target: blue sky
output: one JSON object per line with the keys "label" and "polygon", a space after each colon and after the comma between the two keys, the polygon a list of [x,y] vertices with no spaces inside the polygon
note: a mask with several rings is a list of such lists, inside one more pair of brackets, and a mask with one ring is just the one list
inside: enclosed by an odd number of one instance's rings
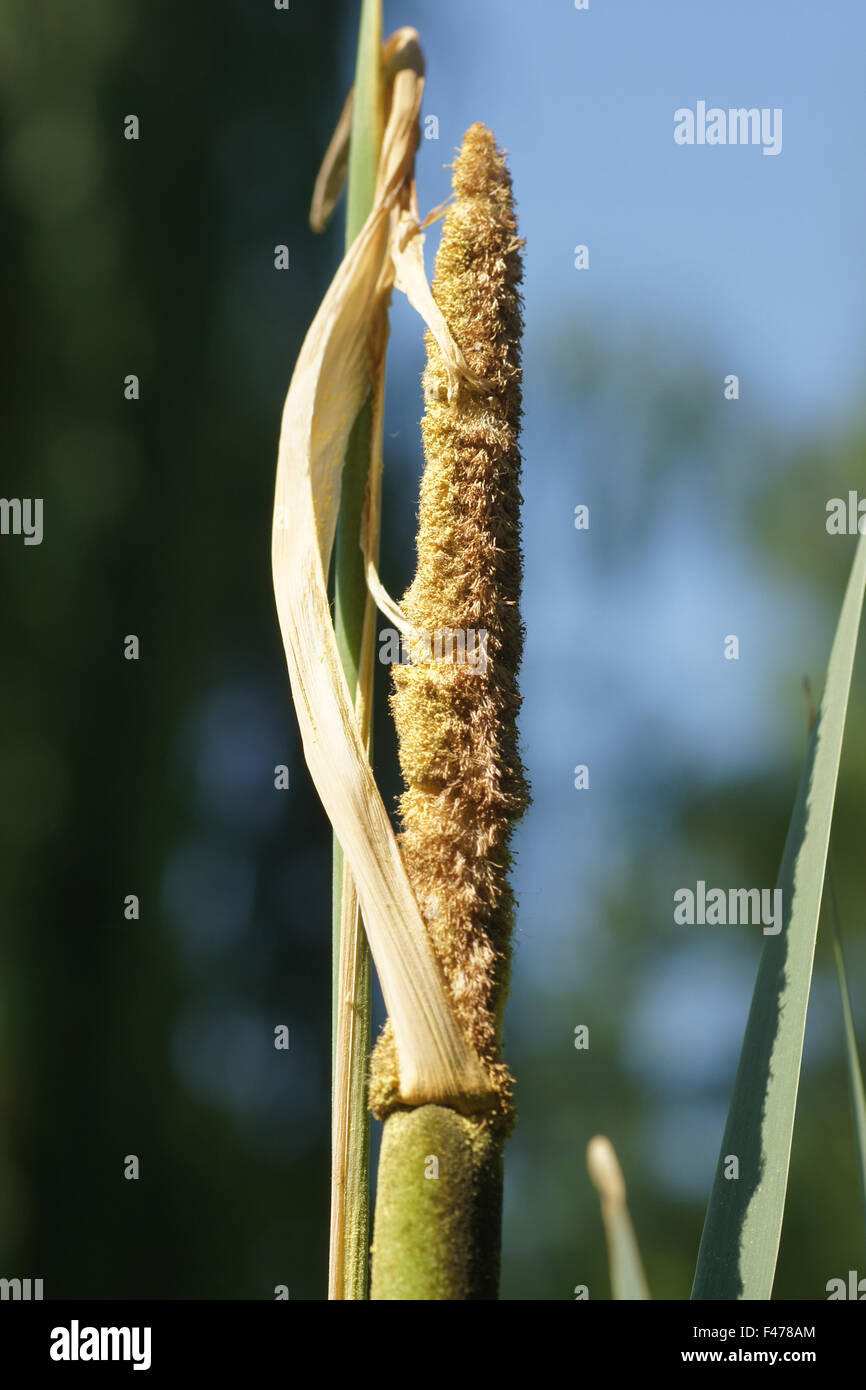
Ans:
{"label": "blue sky", "polygon": [[[754,417],[780,442],[847,425],[859,411],[866,287],[860,267],[866,209],[853,155],[865,125],[866,12],[851,3],[767,5],[591,2],[585,13],[565,1],[478,0],[431,5],[386,3],[386,29],[412,23],[420,30],[429,70],[423,111],[439,118],[439,141],[422,140],[417,169],[422,211],[449,196],[448,164],[466,126],[483,118],[509,152],[526,252],[525,421],[526,608],[529,630],[524,727],[540,774],[568,783],[567,704],[577,705],[599,758],[623,738],[608,716],[612,689],[634,718],[663,718],[678,749],[713,771],[780,753],[785,734],[773,709],[778,664],[795,678],[826,658],[827,626],[807,594],[753,571],[744,544],[701,494],[702,457],[666,505],[640,558],[606,573],[600,563],[609,518],[596,510],[590,532],[576,539],[570,520],[574,504],[597,495],[601,460],[585,437],[582,409],[551,400],[548,387],[553,335],[610,323],[614,339],[643,333],[663,372],[698,358],[721,387],[727,371],[739,374],[742,414],[715,468],[735,477]],[[674,111],[698,102],[783,109],[783,148],[775,158],[756,147],[682,147],[673,142]],[[390,423],[417,468],[418,375],[424,363],[419,322],[396,297]],[[586,659],[553,692],[544,665],[558,642]],[[744,655],[734,673],[717,659],[725,633],[740,633]],[[590,246],[590,270],[573,269],[575,244]],[[623,460],[622,495],[626,505],[630,479]],[[438,233],[433,230],[427,256],[430,271]],[[792,650],[792,624],[802,639]]]}
{"label": "blue sky", "polygon": [[[420,30],[428,66],[425,111],[440,118],[440,142],[424,141],[419,162],[421,204],[435,205],[448,192],[446,164],[467,125],[482,118],[509,151],[527,244],[527,302],[554,310],[570,302],[576,316],[592,305],[650,310],[710,342],[779,417],[807,423],[855,402],[864,345],[866,280],[860,271],[866,212],[857,156],[866,113],[866,10],[854,3],[759,5],[744,0],[696,4],[691,0],[591,2],[589,11],[575,11],[569,0],[473,0],[472,4],[386,3],[386,27],[412,23]],[[783,108],[783,150],[775,159],[752,147],[684,148],[673,143],[674,111],[703,99],[710,105]],[[581,276],[572,269],[571,249],[578,241],[590,246],[591,270]]]}

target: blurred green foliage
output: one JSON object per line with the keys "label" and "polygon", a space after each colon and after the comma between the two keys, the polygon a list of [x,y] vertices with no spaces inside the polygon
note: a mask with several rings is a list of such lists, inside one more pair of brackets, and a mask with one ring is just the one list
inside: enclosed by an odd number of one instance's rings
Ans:
{"label": "blurred green foliage", "polygon": [[[318,894],[328,875],[327,829],[300,762],[269,578],[270,514],[280,409],[294,357],[339,253],[337,242],[315,240],[306,225],[309,194],[341,93],[339,7],[175,6],[160,0],[64,5],[2,0],[0,24],[4,493],[45,498],[45,540],[40,548],[3,543],[0,707],[2,942],[0,949],[1,1265],[44,1277],[46,1297],[270,1297],[281,1282],[297,1297],[319,1295],[326,1273],[330,934]],[[291,766],[292,794],[274,790],[275,764]],[[274,271],[274,244],[291,247],[292,272]],[[272,1028],[290,1025],[291,1051],[274,1053]],[[140,661],[123,660],[123,638],[140,636]],[[141,920],[124,920],[124,897],[140,895]],[[138,1154],[141,1180],[124,1181],[123,1159]],[[127,373],[140,376],[140,401],[123,398]],[[139,116],[140,140],[124,140],[124,117]],[[223,908],[221,935],[208,929]]]}

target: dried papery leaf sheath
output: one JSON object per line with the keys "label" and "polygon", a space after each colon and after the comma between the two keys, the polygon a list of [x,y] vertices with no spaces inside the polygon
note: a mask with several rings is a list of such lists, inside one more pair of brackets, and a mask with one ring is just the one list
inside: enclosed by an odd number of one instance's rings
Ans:
{"label": "dried papery leaf sheath", "polygon": [[[308,766],[352,873],[385,1000],[393,1022],[399,1065],[399,1094],[409,1105],[441,1100],[466,1109],[483,1104],[488,1085],[476,1054],[457,1022],[368,761],[359,724],[338,657],[325,580],[333,544],[342,468],[348,434],[370,389],[368,358],[381,312],[404,252],[396,243],[414,204],[411,180],[423,80],[411,66],[397,71],[392,81],[375,207],[340,267],[303,344],[285,402],[278,455],[272,549],[275,595],[294,701]],[[443,340],[459,371],[462,359],[437,321],[427,320]],[[418,37],[411,31],[400,31],[410,55]]]}
{"label": "dried papery leaf sheath", "polygon": [[[487,382],[484,392],[464,386],[453,394],[450,370],[433,336],[427,335],[428,362],[424,377],[426,408],[422,429],[426,464],[421,487],[417,573],[401,607],[410,624],[422,634],[461,632],[467,645],[462,658],[459,644],[428,660],[422,643],[412,645],[413,663],[395,667],[392,702],[406,791],[401,799],[401,852],[462,1030],[481,1059],[497,1099],[492,1122],[507,1129],[511,1116],[511,1079],[501,1055],[501,1011],[507,989],[513,905],[508,879],[510,831],[528,803],[528,792],[518,748],[516,721],[520,703],[517,682],[523,636],[519,607],[521,583],[519,422],[520,418],[521,257],[509,173],[491,132],[476,124],[467,133],[453,172],[455,199],[445,221],[433,288],[434,298],[474,376]],[[385,1115],[398,1103],[392,1045],[387,1029],[374,1055],[371,1101],[376,1114]],[[486,662],[476,636],[486,631]]]}

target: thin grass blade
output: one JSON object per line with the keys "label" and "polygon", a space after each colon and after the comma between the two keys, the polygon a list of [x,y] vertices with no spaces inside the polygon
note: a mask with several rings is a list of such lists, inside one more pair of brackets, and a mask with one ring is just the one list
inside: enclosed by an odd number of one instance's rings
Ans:
{"label": "thin grass blade", "polygon": [[777,886],[782,890],[782,926],[777,935],[766,935],[722,1146],[706,1216],[692,1294],[692,1299],[765,1300],[771,1297],[783,1218],[807,1010],[839,765],[866,579],[866,536],[860,537],[830,656],[825,689],[812,735],[784,850]]}
{"label": "thin grass blade", "polygon": [[[367,1078],[371,1041],[371,960],[357,893],[340,845],[335,836],[333,855],[333,943],[334,1039],[329,1298],[359,1300],[367,1298],[369,1258],[369,1172],[370,1120],[367,1103]],[[338,652],[366,751],[370,751],[374,664],[373,603],[367,592],[360,542],[363,508],[373,452],[380,447],[374,435],[374,414],[368,397],[349,436],[341,484],[341,503],[335,554],[335,632]],[[365,0],[362,6],[354,88],[344,110],[335,140],[339,142],[345,123],[350,122],[345,246],[348,252],[373,209],[384,128],[384,91],[381,0]],[[331,182],[331,191],[339,186],[339,172]],[[317,184],[313,209],[321,194]]]}

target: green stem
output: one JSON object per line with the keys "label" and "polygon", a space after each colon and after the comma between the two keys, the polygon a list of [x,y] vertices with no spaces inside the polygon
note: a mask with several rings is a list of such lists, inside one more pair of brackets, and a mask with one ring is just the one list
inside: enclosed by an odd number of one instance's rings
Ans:
{"label": "green stem", "polygon": [[[343,888],[343,854],[335,839],[333,858],[333,1045],[335,1075],[338,1008],[352,1008],[353,1022],[348,1094],[334,1102],[345,1106],[348,1141],[345,1160],[345,1184],[338,1199],[344,1204],[344,1218],[336,1223],[341,1250],[332,1251],[332,1298],[361,1299],[367,1298],[369,1251],[369,1116],[367,1106],[367,1072],[370,1047],[370,954],[359,916],[351,942],[342,942]],[[361,668],[364,618],[368,600],[360,542],[362,513],[372,448],[372,413],[368,402],[359,415],[349,440],[342,479],[341,507],[335,552],[335,626],[338,650],[352,697],[356,696]],[[383,129],[382,17],[380,0],[363,0],[359,33],[347,189],[346,248],[351,246],[372,209]],[[341,950],[351,952],[352,978],[348,999],[341,999],[339,987]]]}
{"label": "green stem", "polygon": [[465,1117],[446,1107],[430,1105],[391,1113],[384,1123],[378,1173],[371,1299],[375,1301],[493,1301],[498,1297],[501,1232],[503,1140],[484,1119]]}

